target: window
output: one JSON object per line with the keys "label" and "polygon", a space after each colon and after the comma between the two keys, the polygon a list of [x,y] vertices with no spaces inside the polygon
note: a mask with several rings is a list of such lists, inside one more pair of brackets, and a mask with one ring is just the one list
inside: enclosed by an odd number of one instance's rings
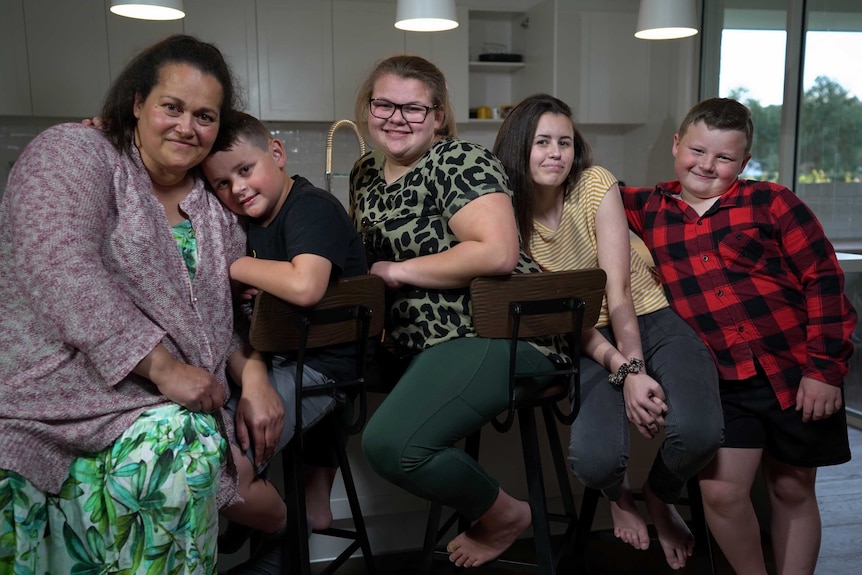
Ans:
{"label": "window", "polygon": [[[751,109],[756,127],[751,159],[742,177],[782,182],[796,192],[816,213],[837,250],[862,254],[862,3],[857,0],[705,0],[701,97],[717,96],[738,98]],[[862,417],[862,328],[857,328],[857,346],[845,384],[847,406],[850,411]],[[847,281],[846,292],[862,315],[862,260],[843,260]]]}

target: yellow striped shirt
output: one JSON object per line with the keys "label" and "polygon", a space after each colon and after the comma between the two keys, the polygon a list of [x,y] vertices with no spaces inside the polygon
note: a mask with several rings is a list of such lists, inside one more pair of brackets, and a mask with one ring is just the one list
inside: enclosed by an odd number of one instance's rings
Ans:
{"label": "yellow striped shirt", "polygon": [[[585,170],[574,187],[565,198],[560,225],[555,231],[534,220],[535,231],[529,241],[533,259],[546,270],[555,271],[598,267],[597,245],[595,216],[600,203],[609,189],[618,180],[607,170],[596,165]],[[653,312],[668,306],[661,284],[653,271],[640,255],[632,247],[631,252],[631,290],[635,311],[638,316]],[[596,327],[606,326],[609,321],[607,300],[605,297]]]}

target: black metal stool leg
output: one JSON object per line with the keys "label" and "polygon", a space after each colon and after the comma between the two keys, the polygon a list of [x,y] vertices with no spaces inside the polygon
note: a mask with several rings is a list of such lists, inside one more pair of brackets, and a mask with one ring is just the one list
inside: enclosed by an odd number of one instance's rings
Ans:
{"label": "black metal stool leg", "polygon": [[599,499],[602,497],[601,491],[591,488],[585,487],[581,504],[580,516],[577,522],[575,531],[574,540],[571,546],[573,555],[578,566],[584,573],[588,573],[586,554],[596,510]]}
{"label": "black metal stool leg", "polygon": [[550,533],[543,480],[535,413],[533,407],[527,407],[518,410],[518,417],[520,425],[523,455],[531,507],[535,549],[539,575],[556,575],[556,567],[553,548],[550,537]]}
{"label": "black metal stool leg", "polygon": [[543,406],[542,413],[563,506],[563,514],[548,513],[549,520],[553,522],[564,522],[568,525],[562,539],[563,543],[558,548],[556,559],[557,568],[559,572],[576,573],[586,573],[586,562],[583,554],[578,555],[574,546],[578,525],[578,515],[575,504],[569,475],[569,471],[565,461],[565,453],[559,437],[556,422],[556,418],[551,407]]}
{"label": "black metal stool leg", "polygon": [[356,540],[362,552],[368,575],[376,575],[377,571],[366,527],[359,503],[358,495],[356,489],[346,450],[345,440],[341,439],[337,443],[338,457],[341,469],[341,473],[350,508],[356,535]]}
{"label": "black metal stool leg", "polygon": [[561,444],[557,429],[556,420],[551,407],[542,406],[542,413],[550,450],[551,453],[564,510],[565,520],[570,521],[577,521],[577,515],[569,477],[569,472],[565,462],[565,452]]}
{"label": "black metal stool leg", "polygon": [[691,518],[692,529],[695,540],[695,559],[697,563],[698,573],[716,575],[716,560],[712,546],[711,536],[706,521],[698,478],[693,476],[687,483],[687,492]]}
{"label": "black metal stool leg", "polygon": [[432,568],[434,557],[434,553],[438,538],[438,530],[442,514],[442,504],[432,502],[430,505],[423,546],[419,575],[430,575]]}
{"label": "black metal stool leg", "polygon": [[310,575],[310,556],[308,544],[307,523],[305,503],[304,477],[302,464],[301,449],[292,444],[286,448],[282,458],[284,479],[285,501],[287,508],[287,527],[285,553],[282,557],[282,575]]}

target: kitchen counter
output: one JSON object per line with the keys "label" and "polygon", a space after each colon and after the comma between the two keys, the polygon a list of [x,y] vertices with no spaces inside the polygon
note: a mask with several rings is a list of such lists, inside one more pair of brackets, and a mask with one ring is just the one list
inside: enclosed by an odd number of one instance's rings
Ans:
{"label": "kitchen counter", "polygon": [[845,274],[851,273],[862,272],[862,254],[858,254],[843,252],[837,252],[837,256],[840,264]]}

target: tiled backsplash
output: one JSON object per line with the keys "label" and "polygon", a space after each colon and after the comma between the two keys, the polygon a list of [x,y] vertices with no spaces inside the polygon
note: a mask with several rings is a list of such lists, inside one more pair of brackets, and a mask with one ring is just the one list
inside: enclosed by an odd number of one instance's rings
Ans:
{"label": "tiled backsplash", "polygon": [[[325,148],[329,125],[324,123],[267,123],[273,135],[283,141],[287,154],[288,173],[302,175],[321,188],[325,188]],[[73,120],[21,117],[0,117],[0,198],[4,190],[12,164],[30,140],[41,131],[57,123]],[[347,205],[348,176],[354,161],[359,157],[359,146],[351,129],[340,129],[334,134],[332,160],[332,192]],[[493,127],[476,127],[460,127],[460,137],[491,147],[496,133]]]}

